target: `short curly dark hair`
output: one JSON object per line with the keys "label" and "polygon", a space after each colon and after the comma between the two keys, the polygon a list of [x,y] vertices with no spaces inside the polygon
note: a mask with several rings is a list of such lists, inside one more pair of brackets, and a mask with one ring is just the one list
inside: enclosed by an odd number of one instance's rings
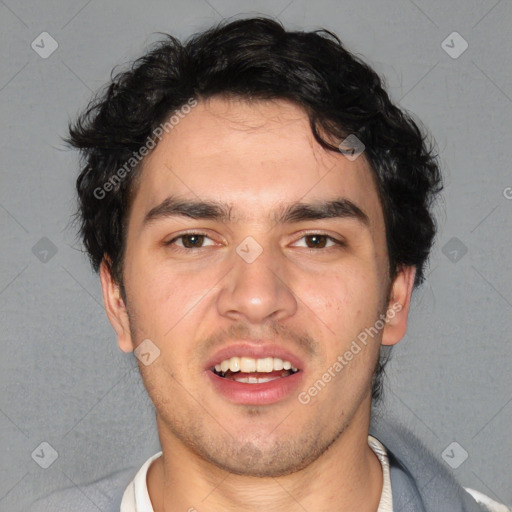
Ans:
{"label": "short curly dark hair", "polygon": [[[260,17],[222,23],[190,38],[185,44],[168,34],[127,70],[112,77],[107,87],[97,95],[69,129],[67,142],[81,151],[83,166],[76,183],[79,205],[75,218],[80,222],[80,233],[95,272],[105,257],[113,277],[120,284],[124,295],[122,273],[128,212],[136,187],[137,166],[130,172],[123,173],[123,179],[111,180],[154,134],[155,129],[192,98],[200,101],[219,95],[258,99],[287,99],[302,107],[307,114],[315,139],[327,150],[339,151],[339,146],[333,143],[353,134],[366,146],[364,154],[372,169],[384,214],[390,274],[393,278],[401,266],[416,267],[415,287],[424,280],[424,268],[437,230],[431,206],[442,186],[442,179],[433,145],[411,116],[392,103],[379,77],[368,65],[345,49],[336,34],[324,29],[311,32],[287,31],[275,20]],[[385,362],[381,358],[373,382],[373,397],[377,400],[381,393],[381,375]],[[108,193],[101,187],[110,182]]]}

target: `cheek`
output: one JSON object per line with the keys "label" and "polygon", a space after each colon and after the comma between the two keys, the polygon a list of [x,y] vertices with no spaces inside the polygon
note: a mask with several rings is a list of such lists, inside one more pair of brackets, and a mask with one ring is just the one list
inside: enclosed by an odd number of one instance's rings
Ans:
{"label": "cheek", "polygon": [[305,301],[321,318],[325,317],[333,325],[343,325],[358,324],[369,319],[373,319],[379,308],[381,291],[379,281],[373,269],[363,268],[353,268],[336,273],[331,271],[314,279],[303,280],[301,286],[303,295],[306,299]]}
{"label": "cheek", "polygon": [[197,273],[181,274],[162,266],[146,266],[137,266],[138,271],[126,276],[130,285],[129,294],[129,299],[135,314],[134,319],[137,324],[138,329],[144,331],[148,337],[165,340],[170,338],[179,329],[183,319],[189,316],[193,317],[196,311],[200,309],[205,295],[210,288],[207,276]]}
{"label": "cheek", "polygon": [[[310,284],[307,304],[314,313],[315,320],[323,335],[327,368],[335,363],[341,355],[343,370],[336,374],[334,389],[347,386],[347,378],[357,388],[365,385],[371,374],[380,343],[380,334],[375,337],[368,336],[366,330],[373,326],[380,313],[380,304],[381,286],[377,274],[366,269],[352,269],[348,272],[329,275]],[[326,370],[323,366],[316,370],[322,372]],[[365,343],[359,341],[359,337],[364,337]]]}

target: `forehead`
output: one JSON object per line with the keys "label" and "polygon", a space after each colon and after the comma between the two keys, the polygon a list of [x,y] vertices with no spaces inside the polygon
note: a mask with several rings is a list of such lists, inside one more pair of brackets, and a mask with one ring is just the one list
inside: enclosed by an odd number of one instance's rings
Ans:
{"label": "forehead", "polygon": [[232,218],[241,221],[270,221],[273,217],[272,213],[292,203],[325,200],[347,197],[367,213],[373,228],[382,228],[382,213],[371,170],[363,156],[351,161],[341,154],[323,149],[313,137],[306,112],[298,106],[285,100],[255,101],[215,97],[205,101],[201,101],[170,130],[146,158],[139,178],[132,210],[135,216],[142,216],[170,195],[188,199],[214,200],[230,205]]}

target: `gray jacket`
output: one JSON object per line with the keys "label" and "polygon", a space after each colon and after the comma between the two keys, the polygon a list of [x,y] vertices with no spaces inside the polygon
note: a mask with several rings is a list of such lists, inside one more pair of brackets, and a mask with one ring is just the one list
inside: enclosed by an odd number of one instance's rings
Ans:
{"label": "gray jacket", "polygon": [[388,453],[394,512],[488,512],[493,510],[477,503],[473,497],[457,482],[448,466],[441,462],[412,433],[401,426],[388,420],[373,418],[369,432],[384,445]]}

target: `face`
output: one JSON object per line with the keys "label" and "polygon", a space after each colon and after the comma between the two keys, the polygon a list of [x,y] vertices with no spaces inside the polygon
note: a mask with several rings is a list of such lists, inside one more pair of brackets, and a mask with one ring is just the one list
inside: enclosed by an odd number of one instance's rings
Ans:
{"label": "face", "polygon": [[[131,351],[143,341],[161,354],[148,365],[138,362],[143,381],[156,409],[161,443],[176,446],[193,456],[237,474],[277,476],[290,473],[315,461],[350,426],[368,421],[371,398],[371,382],[381,343],[394,344],[403,335],[413,272],[400,272],[393,284],[389,281],[384,219],[373,178],[364,155],[352,161],[340,154],[323,150],[313,138],[306,115],[299,107],[283,100],[250,102],[234,99],[215,98],[198,103],[160,142],[145,160],[129,215],[123,275],[127,299],[125,305],[103,264],[101,275],[107,311],[117,333],[121,349]],[[393,318],[355,352],[354,343],[365,329],[373,326],[397,300],[403,304]]]}

